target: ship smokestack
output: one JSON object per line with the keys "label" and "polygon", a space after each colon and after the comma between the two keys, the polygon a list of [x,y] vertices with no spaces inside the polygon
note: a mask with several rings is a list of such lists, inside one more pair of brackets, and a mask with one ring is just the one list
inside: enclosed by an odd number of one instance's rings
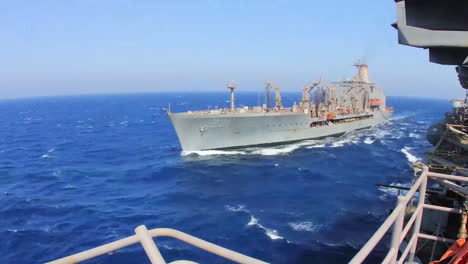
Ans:
{"label": "ship smokestack", "polygon": [[358,68],[358,76],[357,76],[359,80],[368,83],[370,83],[370,81],[368,77],[368,66],[366,64],[362,64],[359,62],[355,63],[354,66]]}
{"label": "ship smokestack", "polygon": [[234,94],[234,90],[237,86],[237,84],[233,82],[230,82],[226,84],[226,86],[229,90],[230,88],[230,110],[233,111],[235,110],[235,103]]}

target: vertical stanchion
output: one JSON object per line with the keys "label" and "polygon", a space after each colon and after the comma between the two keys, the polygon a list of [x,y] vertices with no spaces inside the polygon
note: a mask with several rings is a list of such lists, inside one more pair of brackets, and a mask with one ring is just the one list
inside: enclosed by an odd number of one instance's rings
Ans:
{"label": "vertical stanchion", "polygon": [[415,221],[413,228],[413,232],[412,236],[416,236],[416,238],[413,245],[409,245],[407,246],[411,246],[408,262],[410,263],[414,262],[415,255],[417,246],[418,238],[419,233],[424,209],[426,190],[428,178],[428,167],[424,167],[422,174],[419,176],[424,178],[421,183],[421,185],[419,189],[419,199],[417,209],[418,214]]}
{"label": "vertical stanchion", "polygon": [[397,262],[398,254],[399,251],[401,234],[403,226],[405,211],[404,196],[398,196],[397,206],[396,206],[395,210],[399,210],[399,212],[395,222],[393,225],[393,228],[391,244],[391,249],[393,249],[393,255],[390,259],[389,263],[394,264],[398,263]]}
{"label": "vertical stanchion", "polygon": [[153,239],[149,233],[147,228],[143,225],[136,227],[135,231],[146,253],[152,264],[166,264],[166,263],[155,244]]}

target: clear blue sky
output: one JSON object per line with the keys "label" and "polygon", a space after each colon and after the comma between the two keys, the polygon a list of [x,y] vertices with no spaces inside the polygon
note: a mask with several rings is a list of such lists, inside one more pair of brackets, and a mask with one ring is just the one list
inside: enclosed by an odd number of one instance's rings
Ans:
{"label": "clear blue sky", "polygon": [[428,51],[397,45],[397,32],[390,25],[397,18],[393,0],[330,1],[244,0],[173,0],[169,1],[147,0],[28,0],[0,0],[0,98],[96,93],[179,91],[225,91],[224,82],[236,79],[240,90],[262,90],[264,79],[272,79],[287,91],[299,90],[305,83],[323,77],[326,82],[352,76],[355,70],[351,65],[355,60],[362,59],[369,64],[370,79],[386,90],[388,95],[400,95],[451,98],[463,96],[463,91],[458,84],[454,67],[428,63]]}

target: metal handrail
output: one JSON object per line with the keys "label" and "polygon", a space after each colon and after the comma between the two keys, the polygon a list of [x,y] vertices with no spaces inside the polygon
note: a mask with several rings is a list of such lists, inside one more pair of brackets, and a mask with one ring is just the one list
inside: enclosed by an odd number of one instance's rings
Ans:
{"label": "metal handrail", "polygon": [[[424,209],[429,209],[453,213],[460,213],[460,210],[446,207],[425,204],[425,199],[427,183],[428,179],[441,179],[468,182],[468,178],[464,177],[444,174],[439,173],[429,172],[428,167],[424,167],[422,173],[405,196],[399,196],[397,205],[393,211],[379,228],[368,241],[351,260],[348,264],[359,264],[363,262],[375,248],[391,227],[393,227],[392,234],[391,247],[381,263],[402,264],[408,258],[408,264],[414,261],[418,239],[420,238],[440,241],[453,242],[454,240],[442,237],[429,235],[420,233],[420,230]],[[405,210],[409,202],[419,189],[419,200],[416,208],[412,215],[405,225],[403,225]],[[412,234],[409,238],[409,241],[398,259],[398,254],[402,243],[407,236],[411,227],[413,230]]]}
{"label": "metal handrail", "polygon": [[[243,264],[268,264],[268,263],[242,254],[219,246],[179,231],[167,228],[160,228],[149,230],[143,225],[136,228],[135,231],[136,235],[131,236],[91,249],[72,255],[46,263],[47,264],[74,264],[109,253],[118,249],[140,242],[152,264],[166,264],[165,260],[159,251],[152,237],[170,237],[175,238],[224,258]],[[198,263],[186,260],[178,260],[168,264],[196,264]]]}
{"label": "metal handrail", "polygon": [[[452,239],[420,233],[420,230],[424,209],[428,209],[452,213],[461,213],[457,209],[427,204],[425,204],[425,197],[428,178],[437,179],[441,179],[468,182],[468,177],[463,177],[430,172],[425,166],[421,174],[405,196],[399,196],[397,205],[393,211],[374,234],[349,263],[352,264],[359,264],[363,262],[375,248],[392,226],[392,234],[391,247],[381,263],[402,264],[408,258],[408,262],[413,262],[415,256],[417,244],[420,238],[447,242],[455,242]],[[59,259],[46,263],[49,264],[74,264],[112,252],[119,249],[140,242],[152,264],[167,264],[156,245],[153,238],[162,236],[175,238],[214,254],[241,264],[268,264],[268,263],[219,246],[176,230],[165,228],[160,228],[149,230],[143,225],[135,229],[136,234],[107,244]],[[405,210],[409,202],[419,190],[419,200],[416,209],[405,225],[404,222]],[[412,227],[413,231],[408,243],[398,259],[398,254],[402,243],[408,235]],[[176,260],[168,264],[196,264],[198,263],[186,260]]]}

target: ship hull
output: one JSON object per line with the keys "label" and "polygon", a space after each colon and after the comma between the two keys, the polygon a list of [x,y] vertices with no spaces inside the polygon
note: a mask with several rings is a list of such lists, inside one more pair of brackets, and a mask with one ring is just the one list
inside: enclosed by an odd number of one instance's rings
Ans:
{"label": "ship hull", "polygon": [[354,130],[364,129],[378,124],[385,123],[389,118],[392,112],[383,110],[379,110],[368,114],[372,116],[361,120],[350,121],[339,123],[326,122],[328,124],[315,127],[310,125],[319,120],[303,113],[268,113],[248,114],[248,115],[236,113],[205,115],[201,115],[184,113],[168,113],[177,135],[180,143],[184,151],[193,151],[217,149],[240,148],[254,146],[284,144],[310,139],[316,139],[333,136],[339,136]]}

